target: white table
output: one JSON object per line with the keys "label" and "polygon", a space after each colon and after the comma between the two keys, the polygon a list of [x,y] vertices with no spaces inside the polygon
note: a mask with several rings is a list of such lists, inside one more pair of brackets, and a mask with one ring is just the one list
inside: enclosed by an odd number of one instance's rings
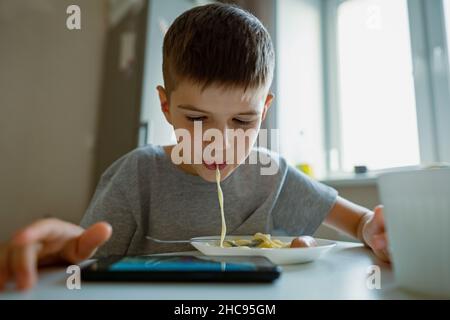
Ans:
{"label": "white table", "polygon": [[[213,300],[232,299],[236,300],[245,299],[387,299],[415,299],[424,297],[403,291],[397,288],[394,281],[391,266],[378,261],[369,250],[356,243],[338,242],[337,246],[330,252],[315,262],[301,265],[284,266],[282,276],[275,282],[271,284],[263,284],[171,283],[94,283],[82,282],[80,290],[70,290],[65,286],[68,275],[62,268],[43,271],[35,288],[25,293],[20,293],[9,290],[0,294],[0,300],[5,299],[148,299]],[[367,286],[368,268],[373,265],[379,265],[381,272],[381,289],[371,289]]]}

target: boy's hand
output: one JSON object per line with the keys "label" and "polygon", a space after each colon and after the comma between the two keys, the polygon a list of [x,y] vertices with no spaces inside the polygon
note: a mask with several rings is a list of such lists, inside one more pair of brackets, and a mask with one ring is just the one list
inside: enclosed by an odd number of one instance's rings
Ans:
{"label": "boy's hand", "polygon": [[51,218],[37,221],[17,232],[7,244],[0,245],[0,292],[4,287],[5,283],[10,279],[16,282],[17,288],[22,290],[27,289],[32,287],[36,281],[37,277],[37,270],[38,266],[66,262],[74,264],[90,258],[100,246],[104,244],[110,237],[112,233],[112,229],[110,225],[104,222],[97,223],[85,230],[77,225]]}
{"label": "boy's hand", "polygon": [[374,214],[365,222],[362,231],[362,236],[365,243],[373,250],[377,257],[386,262],[390,262],[390,254],[388,250],[388,243],[387,234],[385,229],[385,225],[383,211],[383,206],[377,206],[374,210]]}

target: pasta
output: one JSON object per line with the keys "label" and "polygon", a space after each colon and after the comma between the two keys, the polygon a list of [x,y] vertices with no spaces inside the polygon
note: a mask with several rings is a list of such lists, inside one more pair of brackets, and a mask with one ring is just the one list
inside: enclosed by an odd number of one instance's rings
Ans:
{"label": "pasta", "polygon": [[254,248],[289,248],[291,245],[291,243],[284,242],[280,240],[276,239],[272,239],[270,234],[256,233],[252,239],[225,240],[224,245],[226,247],[231,247]]}
{"label": "pasta", "polygon": [[223,203],[223,193],[220,184],[221,177],[219,167],[218,165],[216,168],[216,179],[218,195],[220,209],[222,224],[220,242],[220,247],[224,248],[224,242],[226,234],[226,224],[224,212]]}

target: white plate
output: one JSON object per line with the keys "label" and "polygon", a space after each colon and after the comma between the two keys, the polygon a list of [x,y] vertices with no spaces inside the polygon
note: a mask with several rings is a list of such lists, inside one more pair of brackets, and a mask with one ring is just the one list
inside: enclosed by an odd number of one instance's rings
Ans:
{"label": "white plate", "polygon": [[[302,248],[244,248],[235,247],[223,248],[217,246],[217,242],[221,237],[207,236],[209,237],[203,237],[193,238],[191,244],[198,250],[205,255],[210,256],[264,256],[274,263],[279,265],[296,264],[310,262],[317,259],[334,247],[336,243],[330,240],[320,239],[316,239],[318,246],[314,247]],[[226,240],[247,239],[252,239],[252,236],[227,236]],[[278,239],[284,242],[291,242],[294,237],[276,237],[275,235],[274,239]],[[200,240],[205,238],[210,239],[216,239],[218,240],[204,241],[199,242],[194,240]]]}

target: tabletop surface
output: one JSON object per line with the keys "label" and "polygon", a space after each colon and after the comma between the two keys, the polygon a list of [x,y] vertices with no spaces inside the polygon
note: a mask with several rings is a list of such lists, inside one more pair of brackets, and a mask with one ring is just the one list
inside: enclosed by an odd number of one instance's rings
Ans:
{"label": "tabletop surface", "polygon": [[[337,242],[337,246],[318,260],[310,263],[296,265],[284,266],[281,277],[273,283],[269,284],[193,283],[103,283],[81,282],[81,289],[69,290],[66,285],[68,275],[65,268],[55,268],[42,271],[36,286],[28,292],[22,293],[8,289],[0,294],[0,300],[7,299],[155,299],[190,300],[225,300],[230,299],[237,300],[246,299],[250,300],[307,299],[417,299],[422,297],[402,290],[396,287],[391,266],[380,261],[366,248],[359,244],[344,242]],[[374,266],[379,266],[380,288],[375,288],[371,279],[374,270]]]}

